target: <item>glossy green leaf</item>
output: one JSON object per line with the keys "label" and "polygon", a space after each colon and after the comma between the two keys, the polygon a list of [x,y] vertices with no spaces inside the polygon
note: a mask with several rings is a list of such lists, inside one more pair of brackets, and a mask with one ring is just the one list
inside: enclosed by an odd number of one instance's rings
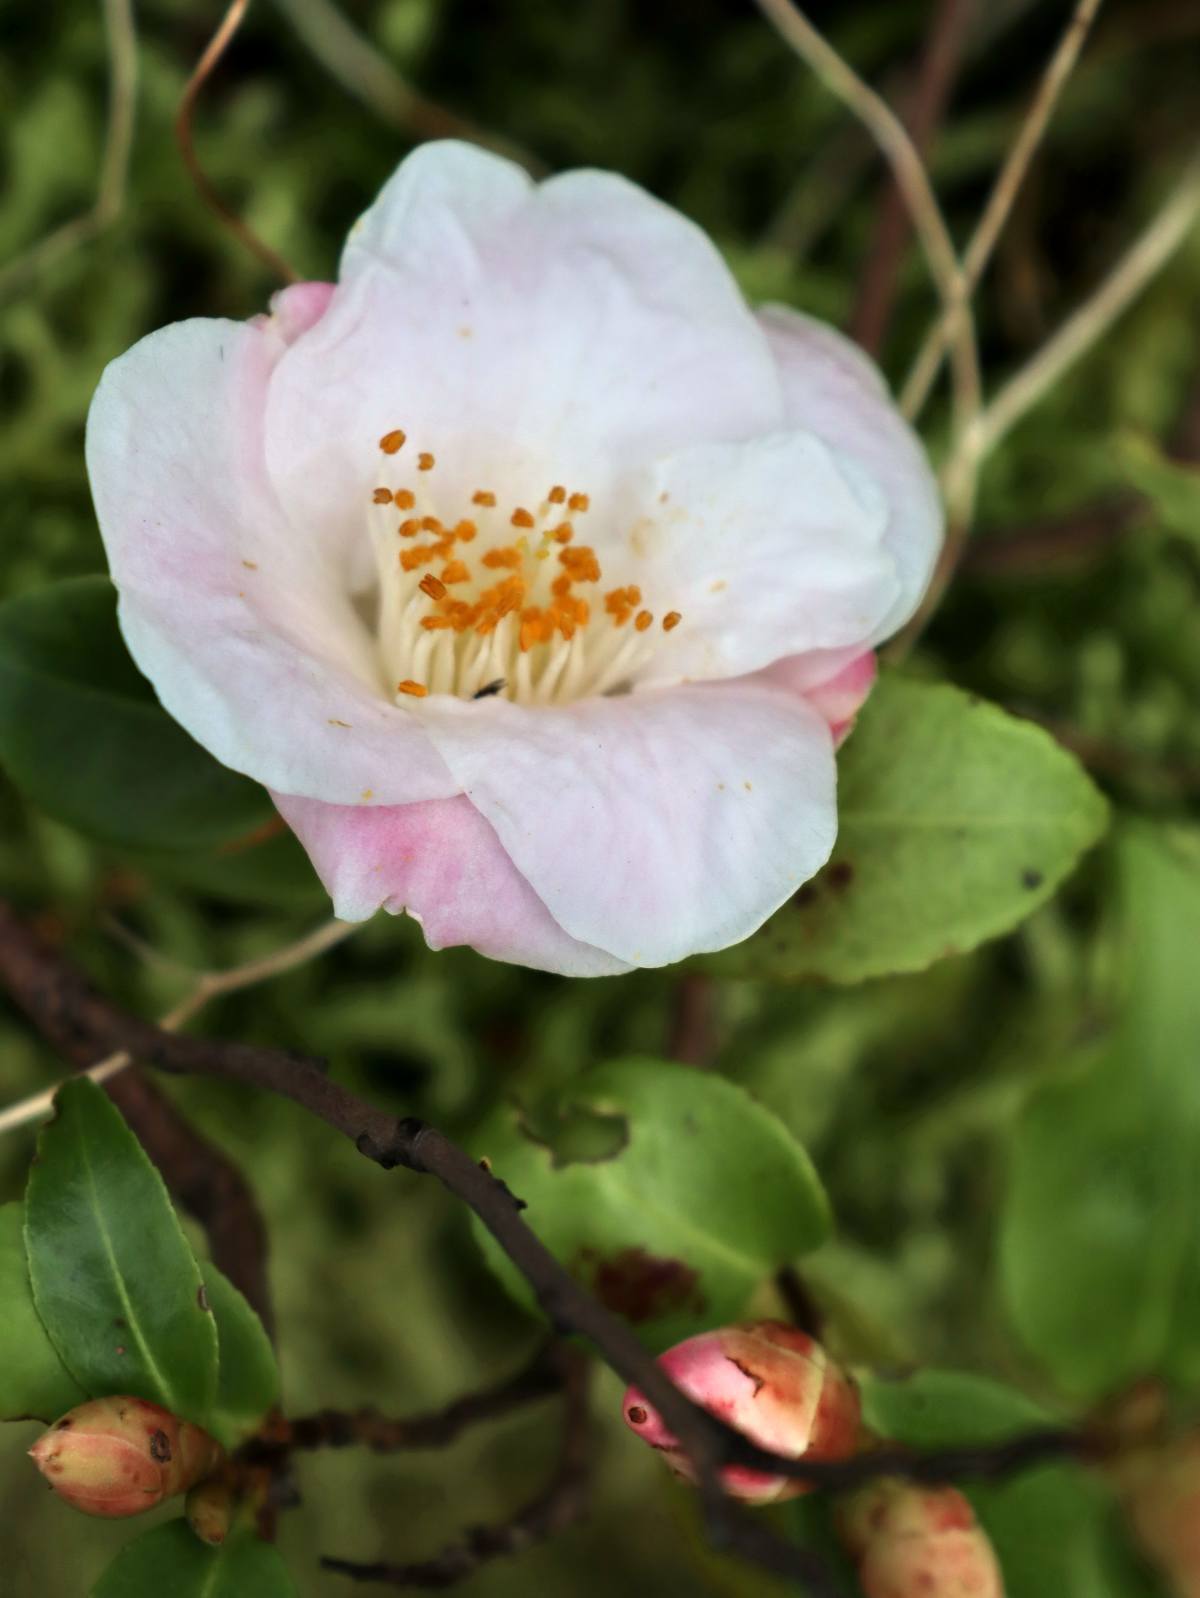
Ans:
{"label": "glossy green leaf", "polygon": [[0,604],[0,763],[18,786],[47,813],[97,839],[143,849],[193,849],[220,842],[250,831],[272,813],[264,790],[220,765],[166,714],[127,653],[117,626],[115,592],[106,577],[66,579]]}
{"label": "glossy green leaf", "polygon": [[280,1384],[278,1365],[271,1344],[260,1319],[240,1292],[212,1264],[204,1268],[206,1296],[217,1326],[219,1350],[218,1391],[208,1430],[229,1448],[244,1439],[279,1398]]}
{"label": "glossy green leaf", "polygon": [[26,1243],[35,1303],[44,1326],[71,1375],[92,1394],[129,1393],[161,1404],[179,1416],[205,1425],[217,1391],[217,1333],[213,1315],[205,1308],[200,1270],[176,1218],[164,1184],[117,1110],[99,1087],[83,1077],[65,1085],[56,1096],[57,1115],[42,1131],[26,1195]]}
{"label": "glossy green leaf", "polygon": [[1011,929],[1051,895],[1104,828],[1108,807],[1076,760],[1039,728],[947,685],[883,675],[839,761],[839,836],[830,864],[750,939],[704,962],[716,974],[785,980],[816,978],[848,984],[886,973],[913,972]]}
{"label": "glossy green leaf", "polygon": [[91,1598],[295,1598],[296,1587],[279,1550],[247,1533],[235,1534],[217,1549],[200,1541],[181,1518],[153,1529],[126,1545],[92,1590]]}
{"label": "glossy green leaf", "polygon": [[[724,1078],[656,1060],[635,1058],[593,1069],[579,1077],[551,1114],[533,1123],[512,1105],[499,1110],[473,1138],[474,1149],[528,1206],[527,1219],[554,1254],[610,1307],[627,1318],[652,1345],[662,1346],[737,1315],[756,1286],[778,1266],[819,1245],[829,1232],[827,1198],[805,1152],[774,1115]],[[492,1265],[514,1295],[530,1303],[528,1288],[480,1227],[476,1231]]]}
{"label": "glossy green leaf", "polygon": [[[996,1549],[1003,1571],[1007,1598],[1123,1598],[1106,1578],[1109,1503],[1101,1485],[1079,1468],[1045,1464],[998,1485],[968,1485],[964,1488]],[[896,1382],[868,1376],[861,1382],[865,1424],[886,1437],[919,1449],[984,1445],[1053,1423],[1053,1418],[1020,1394],[994,1381],[963,1373],[929,1370]]]}
{"label": "glossy green leaf", "polygon": [[1010,1316],[1020,1335],[1065,1392],[1098,1398],[1132,1379],[1156,1372],[1197,1390],[1200,1383],[1200,836],[1139,828],[1123,834],[1118,852],[1123,934],[1121,942],[1122,992],[1113,1029],[1103,1043],[1030,1103],[1016,1130],[1002,1232],[1003,1286]]}
{"label": "glossy green leaf", "polygon": [[0,1206],[0,1419],[35,1418],[50,1422],[89,1397],[64,1367],[37,1313],[30,1285],[23,1232],[24,1210],[20,1202]]}

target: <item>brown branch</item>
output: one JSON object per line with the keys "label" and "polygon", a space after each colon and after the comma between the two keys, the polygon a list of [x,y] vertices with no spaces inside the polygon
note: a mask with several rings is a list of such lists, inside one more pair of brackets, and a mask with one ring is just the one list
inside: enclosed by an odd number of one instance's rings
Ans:
{"label": "brown branch", "polygon": [[363,1563],[337,1558],[322,1558],[322,1567],[364,1583],[377,1583],[399,1588],[441,1589],[469,1578],[485,1562],[518,1554],[579,1520],[585,1509],[590,1475],[589,1462],[590,1443],[587,1406],[587,1364],[578,1350],[560,1346],[558,1352],[563,1398],[562,1432],[558,1458],[548,1485],[507,1520],[496,1525],[471,1528],[463,1537],[430,1560],[406,1564]]}
{"label": "brown branch", "polygon": [[499,1179],[432,1127],[412,1118],[397,1119],[330,1079],[315,1060],[269,1048],[174,1035],[125,1013],[92,990],[76,970],[43,945],[4,902],[0,900],[0,981],[46,1037],[83,1036],[91,1043],[124,1048],[143,1061],[166,1071],[208,1075],[265,1089],[295,1101],[352,1141],[361,1154],[388,1170],[398,1167],[432,1176],[472,1210],[530,1286],[541,1309],[558,1332],[587,1338],[617,1375],[640,1388],[690,1458],[698,1480],[707,1531],[714,1545],[805,1585],[819,1598],[833,1592],[821,1557],[780,1537],[727,1498],[720,1482],[720,1468],[734,1464],[795,1478],[816,1487],[845,1490],[885,1474],[939,1483],[958,1477],[993,1478],[1046,1460],[1094,1458],[1101,1445],[1092,1436],[1063,1430],[1042,1430],[996,1445],[921,1453],[891,1447],[837,1462],[775,1456],[693,1403],[673,1384],[630,1329],[569,1275],[520,1216],[524,1206]]}
{"label": "brown branch", "polygon": [[206,174],[195,152],[192,129],[192,118],[199,94],[220,61],[244,17],[250,0],[233,0],[184,88],[175,122],[175,134],[184,164],[201,198],[233,236],[285,283],[299,282],[299,276],[284,259],[254,232],[246,222],[230,209]]}
{"label": "brown branch", "polygon": [[[893,311],[905,249],[912,231],[908,205],[894,177],[889,178],[866,258],[867,263],[847,331],[871,355],[880,354]],[[917,153],[924,157],[933,141],[956,79],[975,10],[975,0],[938,0],[932,15],[905,122]]]}
{"label": "brown branch", "polygon": [[263,1438],[255,1438],[246,1451],[257,1461],[294,1450],[307,1451],[361,1447],[380,1453],[447,1447],[471,1427],[497,1419],[563,1389],[566,1369],[562,1349],[554,1342],[542,1344],[524,1367],[492,1386],[462,1397],[440,1410],[401,1419],[389,1418],[370,1408],[351,1413],[327,1409],[308,1416],[274,1421]]}

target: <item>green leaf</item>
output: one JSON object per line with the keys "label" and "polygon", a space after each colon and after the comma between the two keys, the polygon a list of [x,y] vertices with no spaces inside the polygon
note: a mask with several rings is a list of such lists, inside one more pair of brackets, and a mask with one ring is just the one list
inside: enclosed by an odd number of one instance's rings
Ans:
{"label": "green leaf", "polygon": [[[624,1315],[652,1345],[661,1347],[737,1315],[756,1286],[774,1269],[824,1241],[830,1227],[827,1200],[806,1153],[775,1116],[723,1077],[647,1058],[633,1058],[585,1072],[537,1129],[516,1106],[503,1107],[477,1132],[472,1147],[528,1206],[528,1219],[550,1250],[612,1309]],[[533,1302],[524,1282],[477,1222],[476,1231],[489,1261],[514,1296]]]}
{"label": "green leaf", "polygon": [[279,1398],[280,1380],[276,1356],[260,1319],[240,1292],[211,1264],[204,1269],[206,1295],[217,1326],[219,1349],[218,1391],[208,1430],[230,1449],[250,1434]]}
{"label": "green leaf", "polygon": [[1038,1093],[1020,1120],[1012,1145],[1010,1178],[1002,1220],[1001,1267],[1008,1312],[1021,1337],[1065,1392],[1095,1399],[1135,1378],[1155,1373],[1200,1390],[1200,984],[1196,967],[1200,942],[1200,836],[1138,828],[1123,833],[1117,854],[1122,914],[1122,995],[1116,1024],[1102,1046],[1074,1063],[1073,1074]]}
{"label": "green leaf", "polygon": [[197,848],[246,834],[272,813],[264,790],[220,765],[166,714],[127,653],[117,626],[115,592],[106,577],[66,579],[0,604],[0,761],[16,784],[45,812],[95,838],[148,851]]}
{"label": "green leaf", "polygon": [[57,1115],[41,1132],[26,1194],[26,1243],[34,1298],[39,1315],[65,1366],[90,1395],[128,1394],[155,1401],[183,1418],[206,1426],[217,1390],[217,1333],[214,1318],[205,1308],[200,1271],[179,1224],[162,1181],[122,1118],[100,1088],[83,1077],[65,1085],[56,1096]]}
{"label": "green leaf", "polygon": [[0,1205],[0,1413],[0,1419],[38,1418],[49,1423],[89,1397],[64,1367],[35,1309],[29,1278],[23,1232],[24,1212],[22,1203]]}
{"label": "green leaf", "polygon": [[[1117,1594],[1102,1574],[1108,1562],[1107,1533],[1108,1498],[1099,1484],[1078,1467],[1047,1465],[1030,1470],[1001,1485],[966,1485],[964,1489],[996,1549],[1004,1573],[1006,1598],[1115,1598]],[[865,1424],[890,1439],[921,1449],[984,1445],[1053,1423],[1054,1419],[1022,1395],[991,1380],[963,1373],[927,1370],[903,1381],[888,1381],[868,1376],[861,1383]]]}
{"label": "green leaf", "polygon": [[235,1534],[217,1549],[201,1542],[181,1519],[153,1529],[125,1546],[92,1589],[91,1598],[295,1598],[296,1589],[280,1551],[247,1533]]}
{"label": "green leaf", "polygon": [[1170,460],[1154,440],[1135,434],[1125,434],[1119,441],[1120,456],[1132,485],[1147,497],[1160,521],[1167,529],[1200,545],[1200,473],[1195,466]]}
{"label": "green leaf", "polygon": [[1104,829],[1108,807],[1077,762],[1040,729],[947,685],[926,683],[884,674],[862,713],[859,724],[839,760],[839,837],[827,867],[749,940],[703,962],[717,974],[784,980],[813,978],[848,984],[887,973],[913,972],[1011,929],[1050,896]]}

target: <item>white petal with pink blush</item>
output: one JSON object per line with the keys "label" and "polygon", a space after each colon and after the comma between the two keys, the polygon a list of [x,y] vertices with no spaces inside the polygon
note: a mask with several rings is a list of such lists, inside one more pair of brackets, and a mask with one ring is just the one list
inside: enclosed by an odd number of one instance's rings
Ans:
{"label": "white petal with pink blush", "polygon": [[834,331],[779,307],[755,316],[708,238],[681,216],[616,176],[577,171],[537,186],[509,162],[448,142],[410,155],[350,236],[337,284],[297,284],[250,324],[195,320],[151,334],[105,371],[88,420],[88,465],[128,646],[167,709],[221,761],[270,786],[344,917],[409,910],[435,947],[464,942],[493,957],[583,976],[665,963],[744,939],[826,860],[836,835],[835,747],[871,687],[874,648],[916,609],[941,546],[941,509],[923,453],[867,360]]}

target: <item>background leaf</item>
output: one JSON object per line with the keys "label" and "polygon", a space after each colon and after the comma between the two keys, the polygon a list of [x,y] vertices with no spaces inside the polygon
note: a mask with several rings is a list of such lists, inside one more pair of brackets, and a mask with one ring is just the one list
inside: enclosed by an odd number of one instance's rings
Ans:
{"label": "background leaf", "polygon": [[204,1268],[205,1289],[218,1332],[219,1360],[217,1396],[208,1429],[227,1447],[236,1446],[278,1400],[280,1388],[279,1370],[274,1351],[259,1317],[239,1291],[211,1263]]}
{"label": "background leaf", "polygon": [[946,684],[932,684],[884,674],[873,692],[839,761],[839,836],[830,864],[749,940],[703,962],[718,974],[785,980],[816,977],[847,984],[883,974],[919,971],[941,957],[963,952],[1012,927],[1048,899],[1104,828],[1107,806],[1078,763],[1043,731]]}
{"label": "background leaf", "polygon": [[1155,1372],[1194,1389],[1200,1388],[1200,979],[1200,837],[1140,827],[1123,833],[1117,855],[1122,910],[1121,991],[1117,1021],[1103,1046],[1077,1061],[1070,1077],[1048,1087],[1031,1101],[1015,1132],[1001,1236],[1002,1285],[1013,1324],[1065,1393],[1098,1398],[1132,1380]]}
{"label": "background leaf", "polygon": [[49,1423],[88,1397],[62,1363],[36,1311],[29,1279],[23,1230],[24,1206],[19,1202],[0,1206],[0,1419],[35,1417]]}
{"label": "background leaf", "polygon": [[148,1532],[127,1545],[92,1589],[91,1598],[295,1598],[296,1589],[280,1551],[248,1534],[233,1535],[219,1549],[200,1542],[183,1520],[176,1520]]}
{"label": "background leaf", "polygon": [[67,579],[0,604],[0,761],[14,781],[46,812],[97,839],[147,850],[189,849],[247,834],[273,813],[264,790],[218,764],[166,714],[127,653],[117,625],[115,591],[106,576]]}
{"label": "background leaf", "polygon": [[[820,1244],[830,1228],[826,1197],[804,1150],[777,1118],[742,1090],[718,1076],[651,1059],[628,1059],[585,1072],[536,1124],[513,1105],[500,1109],[473,1137],[472,1146],[528,1205],[528,1219],[548,1247],[611,1308],[625,1315],[651,1345],[662,1347],[701,1329],[735,1318],[756,1286],[777,1267]],[[475,1232],[493,1268],[516,1298],[531,1303],[528,1289],[477,1223]]]}
{"label": "background leaf", "polygon": [[39,1137],[38,1158],[30,1171],[26,1202],[26,1240],[35,1304],[44,1325],[69,1372],[92,1394],[129,1394],[151,1400],[202,1426],[207,1424],[217,1387],[217,1334],[214,1319],[201,1300],[201,1272],[181,1229],[161,1178],[102,1089],[83,1077],[65,1085],[56,1096],[57,1113]]}

